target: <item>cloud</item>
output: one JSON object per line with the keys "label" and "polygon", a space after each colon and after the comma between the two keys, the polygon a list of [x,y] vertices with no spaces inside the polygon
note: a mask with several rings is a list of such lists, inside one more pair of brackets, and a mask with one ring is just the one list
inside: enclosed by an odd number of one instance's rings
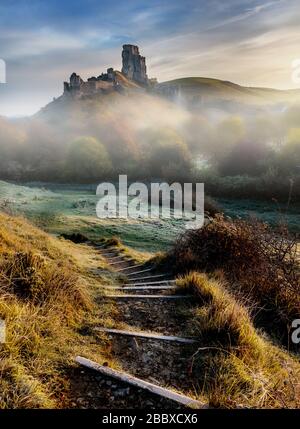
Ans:
{"label": "cloud", "polygon": [[297,0],[271,0],[264,2],[257,0],[213,0],[209,2],[202,0],[181,0],[152,0],[150,4],[147,0],[116,0],[112,9],[110,0],[73,0],[44,2],[40,0],[18,0],[18,8],[11,2],[0,2],[0,57],[8,62],[7,87],[0,85],[0,114],[8,114],[8,105],[16,104],[16,111],[30,114],[42,107],[42,103],[61,93],[63,82],[74,70],[86,78],[90,75],[98,75],[110,65],[121,69],[121,47],[123,43],[137,43],[147,58],[149,76],[157,76],[160,81],[187,76],[207,76],[236,81],[242,84],[260,86],[264,85],[285,88],[295,86],[290,77],[290,64],[293,59],[300,57],[299,30],[300,11]]}

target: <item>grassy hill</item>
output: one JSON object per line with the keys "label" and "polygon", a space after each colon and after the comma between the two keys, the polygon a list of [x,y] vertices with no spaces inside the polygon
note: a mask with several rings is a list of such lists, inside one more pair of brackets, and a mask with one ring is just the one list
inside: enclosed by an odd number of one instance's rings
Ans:
{"label": "grassy hill", "polygon": [[[74,366],[74,355],[91,350],[89,337],[78,335],[83,322],[92,322],[95,315],[93,299],[101,285],[100,280],[91,275],[90,269],[101,266],[102,262],[97,259],[96,252],[84,245],[76,245],[66,240],[60,240],[45,233],[32,225],[23,218],[0,213],[0,318],[6,321],[6,342],[0,345],[0,409],[13,408],[59,408],[68,406],[69,379],[67,375]],[[94,343],[93,350],[97,358],[105,355],[102,345]],[[103,318],[106,306],[101,306],[101,311]],[[99,306],[96,314],[99,321]],[[113,310],[109,308],[110,315]]]}
{"label": "grassy hill", "polygon": [[300,101],[300,90],[280,90],[268,88],[245,87],[228,81],[204,77],[188,77],[164,82],[158,85],[158,92],[166,93],[169,91],[181,91],[182,95],[193,97],[202,97],[203,101],[220,100],[233,101],[254,104],[292,103],[295,102]]}

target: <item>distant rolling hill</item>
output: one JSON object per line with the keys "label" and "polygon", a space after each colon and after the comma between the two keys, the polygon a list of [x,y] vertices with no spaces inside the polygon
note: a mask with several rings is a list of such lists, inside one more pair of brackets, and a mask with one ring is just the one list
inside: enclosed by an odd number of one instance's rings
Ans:
{"label": "distant rolling hill", "polygon": [[282,90],[267,88],[246,87],[227,81],[203,77],[188,77],[164,82],[157,85],[156,91],[167,96],[179,96],[196,101],[198,99],[203,103],[215,101],[226,101],[250,104],[255,104],[262,105],[284,103],[291,103],[300,102],[300,89],[292,90]]}

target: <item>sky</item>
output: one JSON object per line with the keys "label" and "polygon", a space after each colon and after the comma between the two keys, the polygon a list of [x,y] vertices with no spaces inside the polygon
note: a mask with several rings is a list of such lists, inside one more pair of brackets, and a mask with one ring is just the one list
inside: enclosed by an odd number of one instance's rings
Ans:
{"label": "sky", "polygon": [[111,66],[121,70],[121,52],[123,43],[138,44],[142,55],[146,56],[149,77],[157,77],[160,82],[182,77],[201,76],[217,78],[248,86],[264,86],[282,89],[300,87],[299,83],[292,79],[292,62],[300,58],[300,1],[294,0],[128,0],[0,0],[0,81],[3,81],[3,60],[6,65],[6,83],[0,83],[0,115],[11,116],[31,115],[63,92],[63,82],[75,71],[85,79],[101,73]]}

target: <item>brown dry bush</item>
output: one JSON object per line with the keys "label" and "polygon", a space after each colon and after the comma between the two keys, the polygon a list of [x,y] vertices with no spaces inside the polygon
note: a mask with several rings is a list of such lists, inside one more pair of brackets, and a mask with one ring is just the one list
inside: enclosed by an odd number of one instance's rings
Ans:
{"label": "brown dry bush", "polygon": [[216,276],[195,272],[191,272],[177,280],[177,286],[195,295],[195,301],[196,305],[193,310],[193,316],[189,321],[186,328],[188,333],[199,338],[199,347],[192,357],[190,371],[195,381],[207,395],[211,406],[218,407],[280,407],[291,408],[300,406],[300,394],[297,384],[300,368],[299,363],[285,352],[271,344],[263,334],[253,326],[249,313],[246,307],[227,290],[226,282]]}
{"label": "brown dry bush", "polygon": [[209,272],[221,269],[229,281],[233,290],[242,294],[254,303],[255,307],[260,310],[259,317],[266,321],[265,317],[268,313],[268,324],[272,319],[272,329],[276,326],[277,334],[283,335],[286,339],[288,327],[293,319],[299,318],[300,310],[299,265],[297,261],[297,239],[290,236],[286,228],[282,227],[277,231],[272,231],[268,225],[255,219],[245,220],[236,220],[226,219],[221,215],[217,215],[216,218],[200,229],[187,231],[176,243],[170,255],[173,261],[175,272],[185,273],[191,270],[205,270]]}

